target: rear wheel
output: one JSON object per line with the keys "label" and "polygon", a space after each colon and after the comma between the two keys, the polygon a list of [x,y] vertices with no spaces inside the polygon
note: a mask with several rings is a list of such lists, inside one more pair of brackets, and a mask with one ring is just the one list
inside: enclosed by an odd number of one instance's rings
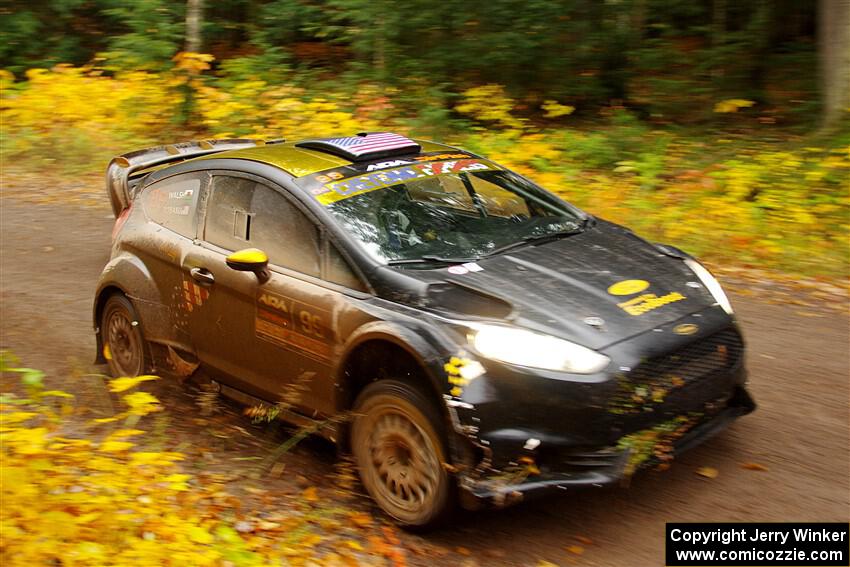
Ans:
{"label": "rear wheel", "polygon": [[109,297],[103,308],[100,328],[105,357],[108,363],[111,374],[116,377],[125,376],[131,377],[141,375],[149,370],[149,359],[147,346],[133,306],[125,296],[116,294]]}
{"label": "rear wheel", "polygon": [[429,399],[410,385],[394,380],[382,380],[368,385],[356,400],[355,417],[352,427],[352,449],[363,485],[379,506],[401,525],[410,528],[427,528],[439,523],[453,507],[451,479],[443,464],[446,459],[442,417]]}

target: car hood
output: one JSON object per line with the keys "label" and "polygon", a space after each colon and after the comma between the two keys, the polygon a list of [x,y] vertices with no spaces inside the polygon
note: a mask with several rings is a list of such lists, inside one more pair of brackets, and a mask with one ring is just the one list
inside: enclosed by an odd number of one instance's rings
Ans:
{"label": "car hood", "polygon": [[491,318],[569,339],[594,349],[599,349],[712,306],[716,302],[681,259],[669,256],[624,228],[605,222],[598,222],[596,226],[576,235],[480,260],[467,271],[449,267],[427,270],[404,269],[404,274],[426,284],[426,299],[418,305],[451,318],[464,319],[503,306],[503,315]]}

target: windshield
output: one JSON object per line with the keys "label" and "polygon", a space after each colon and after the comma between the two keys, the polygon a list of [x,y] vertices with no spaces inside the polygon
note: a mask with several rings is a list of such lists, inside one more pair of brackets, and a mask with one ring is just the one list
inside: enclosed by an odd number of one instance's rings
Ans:
{"label": "windshield", "polygon": [[465,159],[443,162],[417,163],[407,167],[382,171],[331,182],[311,191],[341,225],[376,259],[384,263],[397,263],[419,259],[473,260],[515,243],[579,230],[585,217],[582,213],[520,176],[480,159]]}

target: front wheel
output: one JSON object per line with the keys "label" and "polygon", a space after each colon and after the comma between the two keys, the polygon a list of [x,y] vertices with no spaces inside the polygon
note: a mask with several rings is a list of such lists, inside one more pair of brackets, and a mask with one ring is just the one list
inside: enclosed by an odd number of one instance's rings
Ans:
{"label": "front wheel", "polygon": [[144,374],[149,368],[147,347],[134,308],[128,299],[122,295],[111,295],[106,302],[102,312],[100,333],[104,349],[104,355],[107,360],[111,374],[115,377],[132,377]]}
{"label": "front wheel", "polygon": [[453,507],[451,479],[444,466],[446,450],[443,440],[443,420],[431,401],[411,386],[395,380],[382,380],[368,385],[357,398],[351,437],[352,449],[363,485],[382,510],[404,527],[424,529],[438,524]]}

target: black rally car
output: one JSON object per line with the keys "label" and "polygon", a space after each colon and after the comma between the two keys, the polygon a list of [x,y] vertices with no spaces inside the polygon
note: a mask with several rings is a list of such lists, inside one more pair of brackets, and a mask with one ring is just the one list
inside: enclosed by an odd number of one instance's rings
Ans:
{"label": "black rally car", "polygon": [[[298,424],[329,420],[322,433],[351,447],[363,484],[383,510],[405,526],[427,526],[446,516],[458,498],[466,505],[513,502],[526,493],[612,483],[665,453],[645,441],[680,451],[755,408],[746,390],[742,339],[729,302],[714,277],[694,259],[673,247],[650,244],[623,227],[592,217],[521,176],[467,151],[386,132],[292,143],[237,140],[193,142],[142,150],[115,158],[108,167],[107,184],[115,215],[112,254],[99,282],[93,311],[99,355],[117,376],[144,373],[159,360],[188,372],[201,364],[227,394],[250,403],[275,403],[294,388],[303,390],[284,416]],[[350,412],[351,420],[329,419]]]}

